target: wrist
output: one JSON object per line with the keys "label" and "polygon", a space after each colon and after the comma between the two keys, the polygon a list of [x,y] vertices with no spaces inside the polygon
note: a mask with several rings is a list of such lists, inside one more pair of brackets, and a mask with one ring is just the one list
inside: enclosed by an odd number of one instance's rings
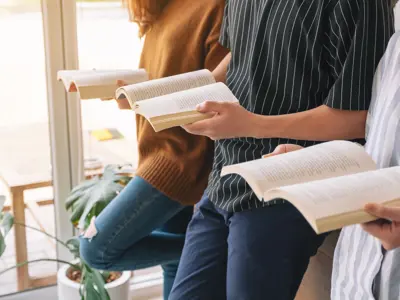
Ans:
{"label": "wrist", "polygon": [[213,76],[216,82],[220,82],[224,83],[225,82],[225,78],[224,74],[218,71],[219,70],[214,70],[212,73]]}
{"label": "wrist", "polygon": [[251,137],[260,139],[265,138],[277,138],[282,137],[285,125],[282,120],[278,120],[279,116],[269,116],[259,115],[255,114],[251,126]]}
{"label": "wrist", "polygon": [[271,137],[270,130],[271,126],[270,125],[270,120],[265,116],[257,114],[252,114],[251,122],[249,122],[249,136],[255,138],[259,139],[263,138],[267,138]]}

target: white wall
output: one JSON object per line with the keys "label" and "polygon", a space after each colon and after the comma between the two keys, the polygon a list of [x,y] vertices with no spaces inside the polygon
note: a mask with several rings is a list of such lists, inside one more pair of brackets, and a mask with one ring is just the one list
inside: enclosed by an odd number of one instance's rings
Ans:
{"label": "white wall", "polygon": [[400,1],[395,8],[395,18],[396,30],[400,30]]}

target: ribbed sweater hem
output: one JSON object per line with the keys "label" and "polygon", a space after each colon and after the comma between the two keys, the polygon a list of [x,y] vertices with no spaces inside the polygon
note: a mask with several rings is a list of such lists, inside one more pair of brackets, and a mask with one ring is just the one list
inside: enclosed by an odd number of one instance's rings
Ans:
{"label": "ribbed sweater hem", "polygon": [[192,174],[188,174],[179,169],[176,163],[164,156],[160,155],[154,155],[150,157],[146,157],[144,161],[140,163],[136,175],[141,177],[158,190],[173,200],[185,205],[195,205],[201,198],[205,189],[207,180],[204,180],[204,187],[201,183],[200,185],[198,180],[194,179]]}

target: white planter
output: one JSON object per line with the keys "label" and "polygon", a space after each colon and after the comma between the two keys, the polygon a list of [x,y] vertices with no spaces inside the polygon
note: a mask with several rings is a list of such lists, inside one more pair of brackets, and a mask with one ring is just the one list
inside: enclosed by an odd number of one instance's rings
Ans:
{"label": "white planter", "polygon": [[[72,281],[66,276],[69,265],[65,265],[60,268],[57,274],[57,280],[58,300],[80,300],[81,298],[79,292],[80,285],[77,283]],[[120,278],[112,282],[105,285],[106,288],[110,296],[111,300],[130,300],[130,282],[131,272],[123,272]]]}

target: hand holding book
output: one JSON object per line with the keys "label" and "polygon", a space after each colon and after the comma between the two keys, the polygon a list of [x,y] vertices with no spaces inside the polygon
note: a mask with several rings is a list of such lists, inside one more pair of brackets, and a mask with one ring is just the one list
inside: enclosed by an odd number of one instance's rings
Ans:
{"label": "hand holding book", "polygon": [[[368,203],[364,205],[365,212],[379,219],[378,220],[362,224],[362,228],[367,232],[378,239],[379,239],[383,247],[388,251],[398,248],[400,248],[400,207],[395,207],[385,206],[384,204]],[[303,148],[301,146],[292,144],[286,144],[284,145],[280,145],[271,153],[264,156],[264,158],[271,157],[277,155],[299,150]]]}
{"label": "hand holding book", "polygon": [[283,198],[296,206],[317,233],[321,233],[341,228],[348,225],[370,222],[376,220],[379,216],[374,216],[364,210],[365,205],[372,202],[384,205],[388,207],[400,207],[400,167],[376,170],[376,165],[360,145],[344,141],[334,141],[295,151],[285,152],[299,148],[290,146],[280,147],[282,154],[277,151],[266,159],[261,159],[223,168],[221,175],[239,174],[246,180],[260,201],[270,201],[277,198]]}
{"label": "hand holding book", "polygon": [[206,101],[197,106],[197,111],[203,114],[213,114],[212,118],[184,126],[182,127],[191,134],[207,136],[213,140],[249,136],[253,130],[257,125],[253,123],[254,119],[252,113],[248,111],[238,103]]}
{"label": "hand holding book", "polygon": [[[380,240],[384,248],[388,251],[398,248],[400,248],[400,207],[394,207],[386,206],[383,204],[367,203],[364,207],[365,212],[379,219],[378,220],[362,224],[362,228],[367,232]],[[285,144],[279,146],[270,154],[263,156],[265,158],[303,149],[301,146],[293,144]]]}
{"label": "hand holding book", "polygon": [[67,92],[78,92],[81,99],[94,99],[98,98],[107,99],[114,99],[115,91],[118,87],[118,81],[122,81],[128,84],[133,84],[149,80],[148,79],[148,75],[145,70],[141,69],[137,70],[92,70],[62,70],[57,73],[58,80],[62,81]]}
{"label": "hand holding book", "polygon": [[215,78],[209,70],[201,70],[148,81],[149,77],[145,70],[64,70],[58,72],[58,79],[62,81],[67,92],[78,92],[81,99],[116,99],[120,109],[132,109],[138,114],[143,115],[150,123],[156,132],[177,126],[190,124],[213,117],[215,113],[202,113],[196,110],[196,106],[207,100],[218,102],[238,103],[238,101],[226,85],[222,83],[216,83]]}
{"label": "hand holding book", "polygon": [[370,234],[377,238],[381,241],[382,245],[387,251],[395,249],[400,247],[400,207],[389,207],[379,204],[367,204],[365,207],[365,211],[379,219],[375,221],[363,224],[362,225],[363,229]]}
{"label": "hand holding book", "polygon": [[206,70],[197,71],[163,78],[126,86],[119,88],[116,92],[116,100],[127,98],[132,109],[137,113],[145,117],[153,127],[156,132],[177,126],[181,126],[193,123],[213,117],[215,113],[202,113],[196,110],[196,106],[206,101],[238,103],[238,101],[226,85],[222,83],[216,83],[211,71]]}

